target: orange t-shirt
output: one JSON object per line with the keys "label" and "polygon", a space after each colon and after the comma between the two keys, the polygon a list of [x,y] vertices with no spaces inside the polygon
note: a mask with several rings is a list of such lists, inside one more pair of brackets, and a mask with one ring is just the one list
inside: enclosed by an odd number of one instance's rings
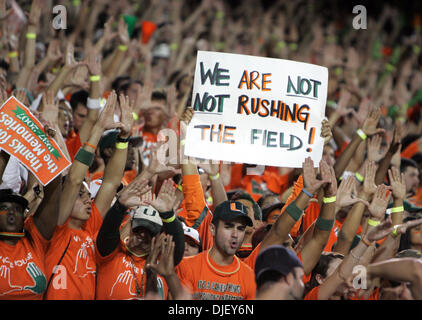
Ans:
{"label": "orange t-shirt", "polygon": [[95,297],[95,281],[96,267],[95,248],[94,243],[96,235],[100,228],[102,223],[102,218],[93,200],[92,203],[92,211],[90,217],[81,230],[77,230],[69,228],[67,219],[65,224],[57,227],[54,233],[47,252],[45,262],[49,280],[52,275],[54,269],[68,246],[67,250],[60,263],[61,268],[57,270],[44,297],[47,300],[93,300]]}
{"label": "orange t-shirt", "polygon": [[25,230],[30,234],[32,241],[27,236],[21,239],[14,245],[10,245],[0,240],[0,299],[13,300],[41,300],[46,287],[47,283],[44,261],[45,254],[49,241],[43,238],[37,229],[31,216],[25,220],[24,226]]}
{"label": "orange t-shirt", "polygon": [[[145,257],[137,257],[130,254],[126,248],[126,244],[122,241],[111,254],[105,257],[101,256],[96,246],[97,268],[96,300],[126,300],[141,299],[145,296],[146,284]],[[159,296],[163,299],[167,299],[168,291],[167,285],[162,277],[157,274],[157,287]],[[137,296],[137,286],[135,281],[137,281],[140,292],[140,297]]]}
{"label": "orange t-shirt", "polygon": [[401,153],[401,157],[403,158],[407,158],[409,159],[418,152],[419,152],[418,147],[419,139],[416,140],[408,145]]}
{"label": "orange t-shirt", "polygon": [[318,295],[319,287],[321,286],[316,286],[318,287],[315,287],[309,292],[308,293],[304,298],[304,300],[320,300],[318,299]]}
{"label": "orange t-shirt", "polygon": [[80,138],[79,133],[77,133],[73,130],[72,130],[67,137],[65,142],[70,157],[73,162],[75,156],[79,150],[82,146],[82,144]]}
{"label": "orange t-shirt", "polygon": [[252,300],[255,298],[256,288],[254,271],[250,267],[235,256],[232,263],[226,266],[222,266],[218,265],[208,256],[209,250],[196,255],[184,258],[175,269],[183,286],[193,294],[193,299],[200,300]]}

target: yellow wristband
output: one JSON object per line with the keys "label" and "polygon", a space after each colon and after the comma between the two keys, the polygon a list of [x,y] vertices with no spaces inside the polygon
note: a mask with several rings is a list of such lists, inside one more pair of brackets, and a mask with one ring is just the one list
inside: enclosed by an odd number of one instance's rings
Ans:
{"label": "yellow wristband", "polygon": [[97,82],[101,80],[101,76],[99,75],[94,75],[90,76],[90,81],[93,82]]}
{"label": "yellow wristband", "polygon": [[401,207],[397,207],[391,208],[391,213],[396,213],[403,212],[404,210],[404,206],[399,206]]}
{"label": "yellow wristband", "polygon": [[127,51],[128,47],[129,46],[124,45],[120,45],[119,44],[118,49],[123,52]]}
{"label": "yellow wristband", "polygon": [[37,36],[36,33],[26,33],[26,38],[29,39],[36,39]]}
{"label": "yellow wristband", "polygon": [[217,180],[220,176],[220,174],[218,173],[214,176],[210,176],[208,177],[212,180]]}
{"label": "yellow wristband", "polygon": [[13,52],[9,52],[8,56],[9,58],[13,58],[18,56],[18,52],[16,51],[11,51]]}
{"label": "yellow wristband", "polygon": [[186,140],[181,140],[180,143],[181,146],[184,146],[186,142]]}
{"label": "yellow wristband", "polygon": [[398,235],[397,230],[399,226],[400,225],[396,225],[395,224],[394,229],[391,234],[392,234],[393,238],[396,238]]}
{"label": "yellow wristband", "polygon": [[373,219],[368,219],[368,225],[376,227],[376,226],[380,224],[380,221],[372,220]]}
{"label": "yellow wristband", "polygon": [[128,142],[119,142],[117,143],[116,144],[116,149],[120,149],[123,150],[128,148]]}
{"label": "yellow wristband", "polygon": [[134,112],[132,112],[133,118],[135,121],[139,119],[138,115]]}
{"label": "yellow wristband", "polygon": [[362,175],[357,172],[355,174],[356,179],[361,182],[365,181],[364,180],[364,177]]}
{"label": "yellow wristband", "polygon": [[361,129],[358,129],[356,132],[360,137],[362,140],[366,140],[367,136]]}
{"label": "yellow wristband", "polygon": [[177,185],[177,189],[181,191],[182,193],[183,191],[182,185]]}
{"label": "yellow wristband", "polygon": [[323,203],[332,203],[336,201],[336,196],[331,196],[333,197],[327,197],[329,198],[323,197]]}
{"label": "yellow wristband", "polygon": [[174,215],[170,218],[166,219],[162,219],[163,222],[165,223],[169,223],[174,221],[175,219],[175,215]]}

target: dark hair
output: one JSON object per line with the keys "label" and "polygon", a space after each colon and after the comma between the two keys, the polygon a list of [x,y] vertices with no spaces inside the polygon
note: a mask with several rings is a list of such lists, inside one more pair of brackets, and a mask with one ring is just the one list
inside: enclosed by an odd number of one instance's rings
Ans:
{"label": "dark hair", "polygon": [[156,91],[153,91],[151,96],[151,100],[165,100],[163,101],[167,102],[167,97],[165,92],[158,90],[154,90]]}
{"label": "dark hair", "polygon": [[418,152],[414,154],[411,158],[411,160],[415,161],[417,163],[422,163],[422,152]]}
{"label": "dark hair", "polygon": [[271,197],[275,197],[279,196],[275,193],[271,191],[265,191],[263,195],[258,199],[257,203],[260,207],[262,210],[263,204],[267,198]]}
{"label": "dark hair", "polygon": [[330,264],[334,259],[338,258],[343,259],[344,257],[343,255],[332,252],[328,252],[328,253],[321,254],[320,258],[318,262],[314,268],[313,268],[310,281],[306,284],[305,289],[305,295],[314,288],[318,286],[320,285],[316,279],[316,275],[318,274],[325,278],[327,276],[327,272]]}
{"label": "dark hair", "polygon": [[74,112],[76,109],[78,104],[82,104],[86,109],[87,107],[87,100],[89,96],[89,94],[88,92],[84,90],[80,90],[80,91],[75,92],[71,95],[70,102],[72,109]]}
{"label": "dark hair", "polygon": [[0,59],[0,69],[4,69],[6,72],[9,71],[9,67],[10,67],[9,63],[7,63],[4,59]]}
{"label": "dark hair", "polygon": [[[399,248],[398,248],[397,252],[403,251],[404,250],[411,249],[411,244],[410,233],[412,228],[407,228],[406,233],[401,235],[400,240]],[[411,215],[403,219],[403,223],[409,221],[415,220],[421,217],[419,216],[413,216]]]}
{"label": "dark hair", "polygon": [[[257,290],[260,290],[265,284],[269,284],[280,281],[284,276],[279,272],[274,270],[269,270],[263,272],[256,281],[257,286]],[[296,276],[294,272],[292,273]]]}
{"label": "dark hair", "polygon": [[417,169],[419,169],[418,165],[417,164],[414,160],[406,158],[402,158],[401,160],[400,167],[400,172],[405,172],[408,166],[409,167],[413,167]]}
{"label": "dark hair", "polygon": [[420,136],[419,134],[409,134],[404,137],[401,142],[402,144],[402,149],[400,150],[405,150],[411,143],[417,140]]}
{"label": "dark hair", "polygon": [[132,79],[128,76],[119,76],[121,77],[117,77],[112,83],[111,86],[112,90],[113,90],[117,91],[120,87],[121,83],[126,81],[130,82],[131,80]]}
{"label": "dark hair", "polygon": [[262,221],[262,211],[258,204],[255,201],[250,195],[250,194],[245,191],[240,191],[233,195],[234,196],[230,199],[233,200],[246,200],[252,203],[254,214],[254,216],[255,220],[259,220]]}

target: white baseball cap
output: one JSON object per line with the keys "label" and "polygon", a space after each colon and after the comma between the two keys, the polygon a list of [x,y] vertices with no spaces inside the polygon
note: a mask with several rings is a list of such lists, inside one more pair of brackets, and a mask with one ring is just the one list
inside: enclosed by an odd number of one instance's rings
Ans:
{"label": "white baseball cap", "polygon": [[200,244],[200,237],[198,232],[196,229],[189,227],[187,227],[185,223],[182,222],[183,227],[184,231],[184,235],[189,237],[194,240],[197,245],[199,246]]}
{"label": "white baseball cap", "polygon": [[139,206],[135,211],[132,218],[132,229],[136,228],[141,226],[146,228],[151,231],[154,236],[160,232],[163,225],[161,218],[157,210],[151,206]]}

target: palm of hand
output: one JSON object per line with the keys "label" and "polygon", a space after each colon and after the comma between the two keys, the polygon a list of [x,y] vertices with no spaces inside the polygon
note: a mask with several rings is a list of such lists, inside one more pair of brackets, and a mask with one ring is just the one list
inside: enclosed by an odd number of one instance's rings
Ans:
{"label": "palm of hand", "polygon": [[387,203],[387,202],[382,199],[374,199],[371,203],[368,209],[373,217],[380,219],[382,219],[383,218],[386,211]]}
{"label": "palm of hand", "polygon": [[173,197],[169,194],[165,193],[162,193],[158,195],[157,199],[154,200],[151,204],[154,208],[160,212],[167,212],[171,210],[172,209],[172,205],[174,201]]}

